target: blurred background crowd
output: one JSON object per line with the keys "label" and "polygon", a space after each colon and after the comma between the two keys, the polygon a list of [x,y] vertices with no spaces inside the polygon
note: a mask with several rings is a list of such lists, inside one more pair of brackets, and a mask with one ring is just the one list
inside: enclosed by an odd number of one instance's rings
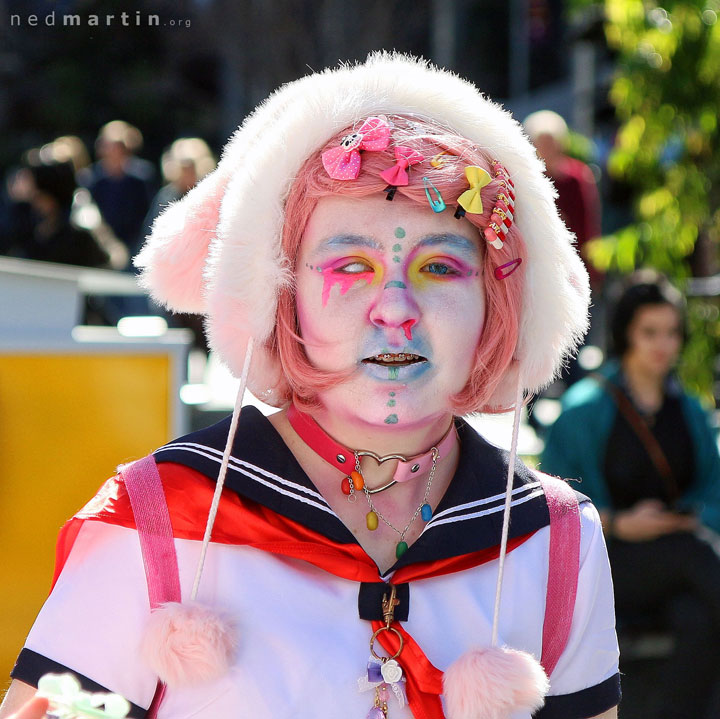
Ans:
{"label": "blurred background crowd", "polygon": [[[720,104],[720,0],[295,0],[126,0],[122,19],[111,0],[0,0],[0,256],[0,268],[16,277],[20,260],[133,273],[131,261],[160,211],[214,169],[219,148],[256,103],[277,86],[312,69],[365,57],[370,50],[394,49],[423,56],[468,78],[521,119],[558,192],[557,204],[589,269],[593,294],[592,323],[587,342],[561,378],[530,406],[525,425],[525,452],[547,472],[584,479],[579,489],[591,495],[604,518],[615,578],[625,689],[622,717],[718,717],[720,638],[720,559],[687,540],[703,530],[711,547],[720,528],[720,465],[715,434],[720,384],[720,159],[718,115]],[[78,324],[115,327],[129,316],[164,315],[141,294],[117,295],[85,293]],[[182,401],[202,409],[208,394],[190,392],[207,377],[203,329],[197,317],[164,318],[171,326],[191,328],[193,348]],[[195,413],[193,423],[210,421]],[[656,568],[649,557],[663,557]]]}

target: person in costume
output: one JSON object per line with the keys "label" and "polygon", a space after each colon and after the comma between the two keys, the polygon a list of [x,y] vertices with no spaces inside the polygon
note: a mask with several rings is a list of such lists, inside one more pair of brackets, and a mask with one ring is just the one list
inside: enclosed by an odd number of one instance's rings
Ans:
{"label": "person in costume", "polygon": [[[115,691],[132,702],[131,716],[170,718],[358,716],[373,719],[613,717],[619,700],[618,655],[609,569],[599,517],[592,505],[562,482],[531,471],[515,458],[522,396],[549,382],[586,328],[589,280],[552,202],[552,189],[529,142],[513,119],[461,78],[411,58],[380,53],[361,64],[314,74],[285,86],[264,102],[231,139],[216,170],[158,219],[137,263],[153,296],[174,310],[205,314],[210,343],[241,381],[233,417],[160,448],[152,456],[126,466],[62,530],[55,585],[17,661],[6,714],[20,706],[45,671],[70,669],[87,688]],[[459,417],[464,413],[516,410],[511,452],[492,447]],[[256,396],[282,409],[268,418],[240,404],[246,383]]]}
{"label": "person in costume", "polygon": [[649,715],[675,719],[705,716],[717,681],[720,656],[720,558],[702,535],[701,526],[720,532],[720,461],[715,436],[697,399],[684,391],[673,371],[682,347],[684,335],[684,299],[664,278],[645,271],[630,279],[618,301],[611,324],[613,359],[597,374],[581,381],[562,397],[563,412],[550,430],[541,464],[544,471],[582,479],[581,490],[593,499],[603,520],[615,586],[616,605],[628,628],[653,616],[671,629],[676,643],[665,669],[667,676],[658,681]]}

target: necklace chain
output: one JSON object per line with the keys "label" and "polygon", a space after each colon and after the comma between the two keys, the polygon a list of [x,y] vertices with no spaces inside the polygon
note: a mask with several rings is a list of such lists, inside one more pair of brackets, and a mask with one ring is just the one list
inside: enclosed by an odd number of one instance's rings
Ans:
{"label": "necklace chain", "polygon": [[[400,542],[403,542],[406,534],[408,530],[423,508],[427,503],[437,464],[437,460],[439,453],[436,447],[431,448],[432,456],[432,463],[423,499],[402,531],[393,525],[375,506],[371,497],[371,492],[364,483],[363,490],[367,500],[370,510],[388,526],[400,535]],[[358,454],[356,450],[355,455],[355,470],[360,473],[360,463]]]}

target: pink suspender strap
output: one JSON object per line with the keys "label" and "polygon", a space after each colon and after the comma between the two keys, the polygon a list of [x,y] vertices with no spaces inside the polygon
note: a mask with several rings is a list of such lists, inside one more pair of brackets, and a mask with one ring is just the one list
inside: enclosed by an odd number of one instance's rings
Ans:
{"label": "pink suspender strap", "polygon": [[158,470],[153,455],[148,456],[122,468],[122,472],[133,512],[139,537],[145,570],[151,610],[163,603],[181,600],[178,566],[169,513]]}
{"label": "pink suspender strap", "polygon": [[[181,595],[178,565],[169,513],[159,473],[153,455],[144,458],[126,466],[121,470],[133,512],[142,552],[151,610],[166,602],[181,601]],[[164,683],[158,681],[155,693],[145,719],[155,719],[166,690]]]}
{"label": "pink suspender strap", "polygon": [[555,668],[567,644],[571,628],[577,593],[580,553],[581,528],[578,502],[574,492],[563,480],[537,473],[545,494],[550,516],[549,564],[545,614],[543,629],[541,662],[549,678]]}

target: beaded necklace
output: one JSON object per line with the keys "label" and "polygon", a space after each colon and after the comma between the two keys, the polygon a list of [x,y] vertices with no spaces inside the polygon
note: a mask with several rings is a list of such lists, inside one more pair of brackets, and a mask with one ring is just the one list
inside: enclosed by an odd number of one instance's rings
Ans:
{"label": "beaded necklace", "polygon": [[[375,506],[371,496],[371,492],[364,483],[362,488],[366,497],[370,510],[366,516],[366,526],[371,532],[377,529],[379,519],[401,536],[396,546],[396,558],[398,559],[407,551],[408,546],[404,539],[408,530],[419,514],[426,523],[432,518],[432,509],[428,502],[429,493],[434,478],[439,452],[435,446],[431,450],[433,460],[423,499],[404,528],[400,530],[391,523]],[[356,473],[360,473],[359,453],[355,452]]]}

